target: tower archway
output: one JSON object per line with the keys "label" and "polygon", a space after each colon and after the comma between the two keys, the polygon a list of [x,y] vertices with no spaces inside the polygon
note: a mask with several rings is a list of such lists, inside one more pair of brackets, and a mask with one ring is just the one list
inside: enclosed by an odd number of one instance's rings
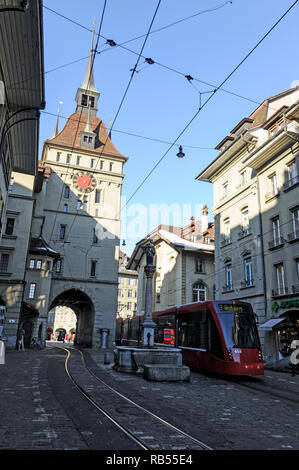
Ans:
{"label": "tower archway", "polygon": [[94,322],[94,307],[93,303],[88,295],[79,289],[72,288],[61,293],[53,300],[50,306],[50,310],[51,310],[58,306],[65,306],[71,309],[76,315],[77,321],[74,344],[84,347],[92,347],[92,342]]}

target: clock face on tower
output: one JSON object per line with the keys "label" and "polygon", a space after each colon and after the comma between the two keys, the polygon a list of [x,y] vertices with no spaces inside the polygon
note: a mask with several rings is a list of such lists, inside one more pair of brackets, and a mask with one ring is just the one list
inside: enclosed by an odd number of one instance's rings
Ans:
{"label": "clock face on tower", "polygon": [[87,193],[91,192],[95,189],[96,185],[96,180],[93,175],[87,172],[80,171],[73,176],[73,183],[75,188],[80,192]]}

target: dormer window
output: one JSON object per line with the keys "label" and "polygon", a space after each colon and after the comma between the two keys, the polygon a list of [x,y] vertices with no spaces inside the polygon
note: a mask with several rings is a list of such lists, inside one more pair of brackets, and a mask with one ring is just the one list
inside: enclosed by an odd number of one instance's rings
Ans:
{"label": "dormer window", "polygon": [[90,136],[88,136],[84,135],[83,138],[83,142],[88,143],[92,143],[93,138]]}

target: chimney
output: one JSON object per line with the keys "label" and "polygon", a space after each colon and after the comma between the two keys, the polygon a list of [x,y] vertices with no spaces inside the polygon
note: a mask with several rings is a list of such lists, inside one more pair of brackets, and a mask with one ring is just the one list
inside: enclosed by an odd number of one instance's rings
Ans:
{"label": "chimney", "polygon": [[204,205],[202,211],[202,233],[204,233],[208,228],[208,206],[206,205]]}

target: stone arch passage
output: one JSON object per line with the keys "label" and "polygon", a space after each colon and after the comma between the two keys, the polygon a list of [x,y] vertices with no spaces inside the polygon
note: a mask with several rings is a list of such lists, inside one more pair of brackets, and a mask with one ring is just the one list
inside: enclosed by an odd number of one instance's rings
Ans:
{"label": "stone arch passage", "polygon": [[88,295],[79,289],[72,288],[61,293],[53,300],[50,306],[50,310],[58,306],[66,306],[72,309],[75,313],[77,317],[77,327],[75,337],[75,344],[84,347],[92,347],[92,342],[94,322],[94,307],[93,303]]}

